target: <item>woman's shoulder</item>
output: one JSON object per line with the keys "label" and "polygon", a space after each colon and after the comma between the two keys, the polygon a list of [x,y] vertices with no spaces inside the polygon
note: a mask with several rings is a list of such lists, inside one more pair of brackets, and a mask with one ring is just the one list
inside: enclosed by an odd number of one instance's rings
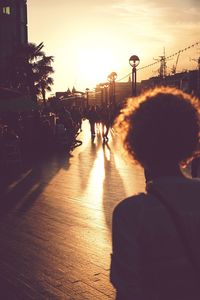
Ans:
{"label": "woman's shoulder", "polygon": [[148,205],[149,201],[152,197],[151,195],[144,193],[139,193],[139,194],[128,197],[118,203],[114,210],[113,215],[121,215],[125,214],[126,215],[130,213],[132,215],[138,215],[138,214],[144,207],[144,206]]}

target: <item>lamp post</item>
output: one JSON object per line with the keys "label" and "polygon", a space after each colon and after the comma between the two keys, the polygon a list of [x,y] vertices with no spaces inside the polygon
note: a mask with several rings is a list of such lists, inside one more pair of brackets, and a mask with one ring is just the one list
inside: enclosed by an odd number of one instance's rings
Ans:
{"label": "lamp post", "polygon": [[104,102],[104,85],[100,85],[101,95],[101,106],[103,106]]}
{"label": "lamp post", "polygon": [[198,61],[198,66],[197,81],[197,89],[198,97],[200,97],[200,58],[199,56],[197,63]]}
{"label": "lamp post", "polygon": [[86,104],[88,110],[89,102],[89,88],[86,88]]}
{"label": "lamp post", "polygon": [[132,55],[129,59],[129,63],[132,67],[132,96],[136,96],[137,94],[137,90],[136,85],[137,81],[136,76],[136,67],[139,65],[140,61],[139,57],[136,55]]}
{"label": "lamp post", "polygon": [[115,72],[113,72],[109,74],[107,78],[110,84],[112,91],[111,100],[112,104],[116,105],[115,90],[115,81],[117,77],[117,73]]}
{"label": "lamp post", "polygon": [[108,84],[106,84],[104,85],[105,93],[105,102],[107,108],[108,102]]}
{"label": "lamp post", "polygon": [[109,81],[109,106],[111,104],[112,100],[112,94],[111,90],[112,88],[112,84],[110,74],[107,76],[107,80]]}

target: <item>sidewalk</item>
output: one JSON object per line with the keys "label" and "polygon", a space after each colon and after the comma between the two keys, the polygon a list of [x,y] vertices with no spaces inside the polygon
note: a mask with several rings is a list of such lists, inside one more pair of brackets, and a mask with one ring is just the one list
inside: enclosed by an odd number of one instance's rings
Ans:
{"label": "sidewalk", "polygon": [[111,217],[114,206],[125,197],[144,190],[144,183],[143,174],[140,168],[127,165],[122,159],[122,154],[119,152],[117,138],[112,131],[108,144],[102,145],[101,134],[97,135],[93,143],[91,141],[88,123],[84,120],[83,131],[78,137],[84,142],[81,146],[76,148],[70,158],[65,155],[56,155],[28,169],[15,181],[9,184],[1,196],[0,227],[0,283],[0,299],[4,300],[23,299],[56,299],[93,300],[114,299],[114,291],[109,282],[109,271],[111,247]]}

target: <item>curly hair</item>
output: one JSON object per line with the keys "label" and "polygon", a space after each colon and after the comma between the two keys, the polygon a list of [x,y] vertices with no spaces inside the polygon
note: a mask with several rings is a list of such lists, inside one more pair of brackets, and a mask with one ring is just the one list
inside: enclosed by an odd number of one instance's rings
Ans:
{"label": "curly hair", "polygon": [[130,98],[125,107],[120,113],[115,122],[115,127],[120,134],[124,147],[131,156],[134,162],[138,163],[144,167],[156,164],[169,163],[180,163],[192,157],[196,151],[199,141],[200,117],[200,105],[198,99],[175,88],[167,87],[162,86],[147,91],[136,98]]}

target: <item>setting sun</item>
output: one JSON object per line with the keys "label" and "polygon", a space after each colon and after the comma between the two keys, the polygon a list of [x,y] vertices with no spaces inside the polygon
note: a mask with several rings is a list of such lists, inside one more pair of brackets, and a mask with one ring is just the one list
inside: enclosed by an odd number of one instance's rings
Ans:
{"label": "setting sun", "polygon": [[91,86],[96,86],[94,85],[98,82],[102,82],[106,81],[108,75],[111,71],[113,67],[114,70],[115,62],[115,58],[113,54],[109,49],[104,48],[100,48],[90,47],[91,48],[80,49],[77,53],[77,62],[76,66],[77,72],[81,78]]}
{"label": "setting sun", "polygon": [[[107,81],[107,75],[114,71],[118,74],[117,81],[129,74],[131,70],[128,60],[131,55],[138,55],[140,59],[140,68],[155,62],[154,58],[158,60],[163,53],[163,47],[166,51],[166,56],[175,53],[184,48],[198,41],[199,35],[199,1],[195,0],[173,1],[168,1],[167,5],[163,5],[163,1],[159,0],[155,0],[153,3],[145,0],[139,2],[114,0],[110,1],[100,0],[102,1],[80,0],[74,1],[59,0],[58,2],[48,1],[52,4],[46,5],[47,1],[29,0],[28,10],[29,22],[29,41],[34,42],[38,44],[44,40],[45,52],[54,56],[54,63],[53,65],[55,70],[53,91],[64,91],[74,86],[79,90],[85,90],[85,88],[94,88],[98,83]],[[195,46],[193,52],[185,51],[186,55],[181,53],[178,63],[177,70],[192,69],[191,63],[196,68],[194,59],[198,59],[199,53]],[[154,65],[150,68],[144,69],[138,73],[138,81],[154,76],[158,73],[159,65]],[[167,62],[168,71],[169,73],[176,62],[176,57],[175,57]],[[55,25],[52,27],[52,16],[54,16]],[[44,23],[43,15],[47,16]],[[123,80],[127,81],[128,77]]]}

